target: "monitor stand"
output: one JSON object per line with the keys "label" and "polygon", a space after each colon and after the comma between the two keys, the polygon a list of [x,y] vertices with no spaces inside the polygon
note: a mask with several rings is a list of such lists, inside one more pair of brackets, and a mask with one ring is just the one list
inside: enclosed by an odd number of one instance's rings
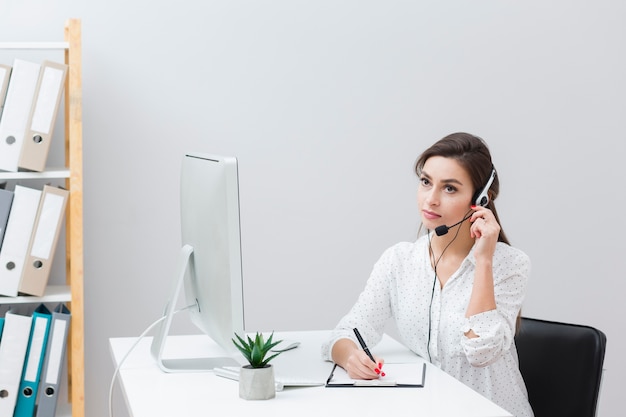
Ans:
{"label": "monitor stand", "polygon": [[226,356],[191,358],[171,358],[165,359],[163,356],[165,345],[175,311],[175,307],[183,286],[185,276],[188,270],[191,259],[193,255],[193,247],[189,245],[184,245],[181,249],[178,262],[178,275],[175,280],[173,285],[171,297],[167,303],[165,309],[164,314],[157,328],[157,333],[153,339],[151,346],[151,353],[160,369],[165,372],[197,372],[210,371],[214,368],[228,366],[242,366],[232,357]]}

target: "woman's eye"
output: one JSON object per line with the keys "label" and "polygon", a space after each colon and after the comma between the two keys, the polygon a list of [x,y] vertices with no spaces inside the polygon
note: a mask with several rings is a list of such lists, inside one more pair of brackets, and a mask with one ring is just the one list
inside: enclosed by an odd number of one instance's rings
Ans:
{"label": "woman's eye", "polygon": [[453,193],[457,191],[458,190],[454,187],[450,185],[446,185],[448,186],[445,186],[445,191],[448,193]]}
{"label": "woman's eye", "polygon": [[426,178],[422,177],[421,179],[420,177],[420,183],[424,186],[426,186],[430,184],[429,180]]}

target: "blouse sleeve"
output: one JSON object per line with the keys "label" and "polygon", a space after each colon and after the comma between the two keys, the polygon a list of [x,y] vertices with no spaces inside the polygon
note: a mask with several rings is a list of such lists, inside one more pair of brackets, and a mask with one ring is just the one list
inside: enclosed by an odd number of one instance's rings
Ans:
{"label": "blouse sleeve", "polygon": [[517,318],[525,296],[530,270],[530,260],[526,254],[507,245],[497,257],[494,267],[494,289],[496,301],[496,309],[477,314],[468,318],[462,331],[466,332],[471,328],[478,337],[472,338],[462,337],[463,350],[469,361],[473,366],[481,367],[489,365],[499,359],[503,353],[509,350],[514,338]]}
{"label": "blouse sleeve", "polygon": [[353,329],[357,328],[368,346],[375,346],[382,338],[386,323],[391,316],[390,283],[392,279],[390,264],[394,262],[389,249],[381,257],[374,267],[364,289],[351,309],[339,322],[331,334],[331,338],[322,345],[322,356],[324,360],[331,360],[332,347],[337,340],[344,338],[350,338],[357,343]]}

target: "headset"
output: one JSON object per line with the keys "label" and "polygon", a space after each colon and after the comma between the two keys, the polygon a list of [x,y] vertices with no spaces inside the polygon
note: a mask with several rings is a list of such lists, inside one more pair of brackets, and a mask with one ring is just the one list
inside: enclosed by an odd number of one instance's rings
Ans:
{"label": "headset", "polygon": [[[496,176],[496,170],[492,166],[492,170],[490,176],[485,185],[482,189],[476,192],[472,198],[472,200],[476,206],[486,207],[490,201],[489,197],[488,192]],[[442,225],[435,228],[435,232],[437,236],[441,236],[447,234],[449,229],[459,225],[466,220],[471,216],[473,212],[469,212],[463,219],[456,223],[451,226]]]}
{"label": "headset", "polygon": [[[472,198],[472,200],[476,206],[486,207],[490,201],[488,192],[496,176],[496,170],[492,165],[492,171],[484,187],[476,192]],[[432,360],[430,353],[430,349],[432,325],[432,302],[433,302],[435,286],[437,281],[437,266],[441,258],[447,249],[456,238],[456,236],[446,245],[439,258],[434,263],[435,277],[434,277],[429,308],[429,324],[428,328],[427,353],[431,362]],[[445,225],[442,225],[435,228],[435,232],[437,236],[441,236],[447,234],[448,230],[460,224],[469,218],[473,214],[473,210],[469,210],[471,211],[460,221],[449,227]],[[429,247],[431,243],[429,233]],[[459,231],[457,229],[457,236]]]}

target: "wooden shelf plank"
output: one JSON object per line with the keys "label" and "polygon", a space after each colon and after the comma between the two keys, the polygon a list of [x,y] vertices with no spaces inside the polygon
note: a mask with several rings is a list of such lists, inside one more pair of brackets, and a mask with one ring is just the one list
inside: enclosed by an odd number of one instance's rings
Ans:
{"label": "wooden shelf plank", "polygon": [[21,49],[25,50],[30,49],[55,49],[66,50],[70,47],[69,42],[0,42],[0,49]]}
{"label": "wooden shelf plank", "polygon": [[71,302],[71,291],[69,285],[49,285],[46,289],[46,291],[44,295],[40,297],[34,296],[22,295],[15,297],[0,297],[0,304],[31,304],[48,303],[67,302]]}
{"label": "wooden shelf plank", "polygon": [[70,177],[70,170],[67,168],[50,168],[42,172],[0,172],[0,180],[7,180],[14,179],[18,180],[29,179],[53,179],[57,178],[62,179]]}

